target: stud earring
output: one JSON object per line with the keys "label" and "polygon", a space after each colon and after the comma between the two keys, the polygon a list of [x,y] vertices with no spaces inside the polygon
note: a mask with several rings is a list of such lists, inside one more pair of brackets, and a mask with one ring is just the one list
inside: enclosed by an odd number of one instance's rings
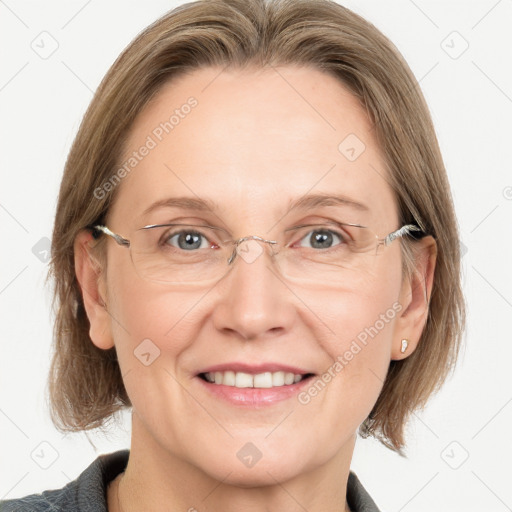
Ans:
{"label": "stud earring", "polygon": [[409,341],[406,339],[402,339],[401,344],[401,353],[405,353],[407,349]]}

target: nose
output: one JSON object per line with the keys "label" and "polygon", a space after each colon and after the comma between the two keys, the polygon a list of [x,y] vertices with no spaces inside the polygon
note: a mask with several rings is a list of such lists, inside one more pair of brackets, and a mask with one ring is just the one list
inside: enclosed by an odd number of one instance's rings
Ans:
{"label": "nose", "polygon": [[231,256],[230,270],[218,285],[218,291],[220,298],[213,313],[214,325],[218,330],[236,334],[241,340],[252,340],[283,334],[291,329],[295,318],[295,308],[291,299],[293,295],[280,275],[272,257],[272,245],[262,238],[253,236],[240,239]]}

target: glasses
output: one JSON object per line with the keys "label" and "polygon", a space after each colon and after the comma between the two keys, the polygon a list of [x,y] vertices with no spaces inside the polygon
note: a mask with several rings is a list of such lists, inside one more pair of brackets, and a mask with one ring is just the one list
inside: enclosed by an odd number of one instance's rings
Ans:
{"label": "glasses", "polygon": [[421,228],[411,224],[404,225],[381,239],[367,227],[357,224],[328,221],[321,224],[303,224],[284,230],[277,240],[268,240],[256,235],[242,237],[237,240],[230,240],[228,232],[223,228],[200,224],[180,224],[176,223],[147,225],[132,232],[129,239],[111,231],[106,225],[90,226],[96,239],[103,233],[112,238],[121,246],[129,249],[133,264],[138,275],[145,280],[179,286],[205,286],[221,279],[232,267],[237,256],[247,264],[252,264],[260,258],[268,246],[270,255],[282,277],[293,283],[323,287],[340,286],[373,272],[379,254],[396,239],[409,235],[416,239]]}

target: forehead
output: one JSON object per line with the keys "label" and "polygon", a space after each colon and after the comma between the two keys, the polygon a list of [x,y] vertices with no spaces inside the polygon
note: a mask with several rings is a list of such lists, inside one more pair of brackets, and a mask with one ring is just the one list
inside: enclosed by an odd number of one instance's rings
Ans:
{"label": "forehead", "polygon": [[384,164],[374,137],[371,124],[356,98],[333,76],[311,68],[283,67],[261,69],[227,70],[208,68],[197,70],[166,83],[139,115],[131,129],[120,164],[126,170],[109,216],[134,222],[143,222],[143,212],[154,203],[170,197],[187,197],[206,200],[227,223],[268,221],[285,213],[293,201],[309,194],[327,194],[340,195],[368,205],[371,211],[365,213],[360,208],[357,218],[374,221],[388,217],[393,226],[396,215],[394,195],[387,182]]}

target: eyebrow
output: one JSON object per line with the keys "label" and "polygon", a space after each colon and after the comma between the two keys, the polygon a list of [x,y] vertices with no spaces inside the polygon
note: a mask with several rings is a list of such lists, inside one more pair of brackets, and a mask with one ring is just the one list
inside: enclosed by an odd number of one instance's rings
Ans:
{"label": "eyebrow", "polygon": [[[300,210],[305,210],[314,208],[331,206],[336,207],[348,207],[360,212],[370,212],[369,206],[342,195],[322,194],[310,194],[294,200],[290,199],[288,203],[288,211],[295,209]],[[219,210],[218,205],[213,201],[207,199],[188,197],[173,197],[167,198],[157,201],[149,206],[141,215],[146,215],[157,209],[165,207],[172,207],[201,212],[208,211],[214,212]]]}
{"label": "eyebrow", "polygon": [[346,206],[358,211],[370,212],[369,206],[342,195],[320,194],[311,194],[302,197],[296,200],[290,200],[288,206],[288,210],[297,209],[306,209],[318,207],[333,206],[337,207],[342,206]]}

